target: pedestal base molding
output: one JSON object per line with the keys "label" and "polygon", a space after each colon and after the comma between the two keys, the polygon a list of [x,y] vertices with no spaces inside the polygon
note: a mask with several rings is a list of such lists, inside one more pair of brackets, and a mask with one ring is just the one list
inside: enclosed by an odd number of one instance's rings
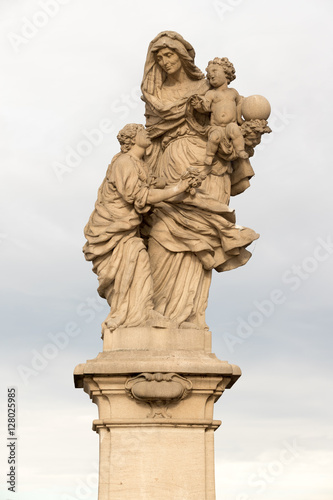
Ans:
{"label": "pedestal base molding", "polygon": [[[129,330],[133,336],[137,329],[128,329],[125,336],[116,331],[114,338],[109,340],[109,349],[99,354],[96,358],[76,367],[74,375],[76,387],[82,387],[98,407],[99,419],[94,421],[93,428],[100,436],[100,455],[99,500],[215,500],[214,461],[214,432],[222,422],[213,420],[213,406],[226,388],[230,388],[241,375],[239,367],[217,359],[208,349],[210,343],[209,332],[196,330],[192,331],[173,330],[145,329],[140,328],[135,343],[136,349],[129,350]],[[171,337],[176,339],[177,350],[168,349]],[[147,340],[155,335],[154,349],[148,349]]]}

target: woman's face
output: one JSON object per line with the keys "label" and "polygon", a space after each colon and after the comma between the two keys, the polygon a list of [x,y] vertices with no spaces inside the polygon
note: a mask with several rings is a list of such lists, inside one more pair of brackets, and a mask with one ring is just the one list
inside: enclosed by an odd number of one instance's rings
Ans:
{"label": "woman's face", "polygon": [[181,61],[177,53],[168,48],[163,48],[158,51],[156,57],[157,62],[164,71],[169,75],[176,73],[182,66]]}

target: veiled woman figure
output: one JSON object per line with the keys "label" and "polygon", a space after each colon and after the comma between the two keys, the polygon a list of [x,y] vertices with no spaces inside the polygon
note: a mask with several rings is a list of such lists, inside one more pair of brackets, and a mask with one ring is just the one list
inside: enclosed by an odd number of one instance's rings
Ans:
{"label": "veiled woman figure", "polygon": [[250,229],[235,225],[234,212],[228,208],[230,194],[237,194],[246,188],[253,172],[247,159],[232,163],[222,158],[216,158],[212,169],[204,166],[207,138],[199,131],[208,117],[189,109],[189,99],[193,94],[202,95],[210,88],[202,72],[194,64],[194,48],[177,33],[168,31],[159,34],[149,45],[142,85],[143,99],[146,104],[146,126],[152,141],[151,151],[146,160],[153,174],[165,177],[168,184],[176,183],[188,168],[194,167],[201,171],[204,181],[194,196],[185,193],[172,200],[156,204],[152,214],[147,221],[150,228],[149,241],[149,255],[154,287],[153,301],[155,310],[176,321],[182,327],[206,328],[205,315],[212,272],[214,268],[219,272],[233,269],[245,264],[252,254],[245,248],[259,236]]}

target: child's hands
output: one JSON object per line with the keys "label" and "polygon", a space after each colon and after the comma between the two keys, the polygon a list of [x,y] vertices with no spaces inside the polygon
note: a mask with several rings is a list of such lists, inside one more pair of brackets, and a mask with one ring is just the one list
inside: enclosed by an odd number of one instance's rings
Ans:
{"label": "child's hands", "polygon": [[[187,179],[182,179],[179,181],[177,185],[178,191],[180,193],[191,191],[191,189],[193,189],[191,185],[191,179],[189,178],[185,178]],[[195,189],[193,193],[194,195],[195,193]]]}
{"label": "child's hands", "polygon": [[193,197],[194,196],[196,192],[196,188],[198,188],[201,184],[203,179],[198,169],[197,169],[193,167],[189,167],[185,173],[180,177],[184,180],[181,182],[187,181],[187,187],[185,191],[190,193]]}
{"label": "child's hands", "polygon": [[200,108],[201,104],[201,100],[200,96],[197,95],[193,95],[190,99],[190,103],[195,109]]}

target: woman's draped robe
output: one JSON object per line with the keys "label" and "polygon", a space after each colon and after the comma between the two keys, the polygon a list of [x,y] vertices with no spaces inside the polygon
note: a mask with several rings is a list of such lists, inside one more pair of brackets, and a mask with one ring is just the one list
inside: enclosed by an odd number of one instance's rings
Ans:
{"label": "woman's draped robe", "polygon": [[[235,225],[234,212],[228,208],[230,194],[238,194],[249,186],[249,178],[254,174],[249,161],[238,159],[232,163],[220,157],[194,197],[187,195],[181,200],[158,203],[146,221],[149,227],[149,255],[154,285],[154,310],[180,323],[191,323],[200,328],[206,328],[205,317],[212,271],[213,267],[219,272],[233,269],[245,264],[252,254],[245,248],[259,236],[253,230]],[[154,65],[148,50],[148,55],[142,87],[143,99],[146,103],[146,127],[154,144],[146,160],[153,174],[165,177],[169,184],[175,183],[189,167],[195,167],[203,171],[206,152],[206,140],[203,134],[198,133],[193,124],[198,123],[198,129],[203,128],[205,117],[195,112],[190,115],[188,103],[190,96],[196,94],[203,95],[209,89],[206,80],[198,78],[187,83],[182,95],[173,100],[162,98],[163,83],[159,68]]]}

